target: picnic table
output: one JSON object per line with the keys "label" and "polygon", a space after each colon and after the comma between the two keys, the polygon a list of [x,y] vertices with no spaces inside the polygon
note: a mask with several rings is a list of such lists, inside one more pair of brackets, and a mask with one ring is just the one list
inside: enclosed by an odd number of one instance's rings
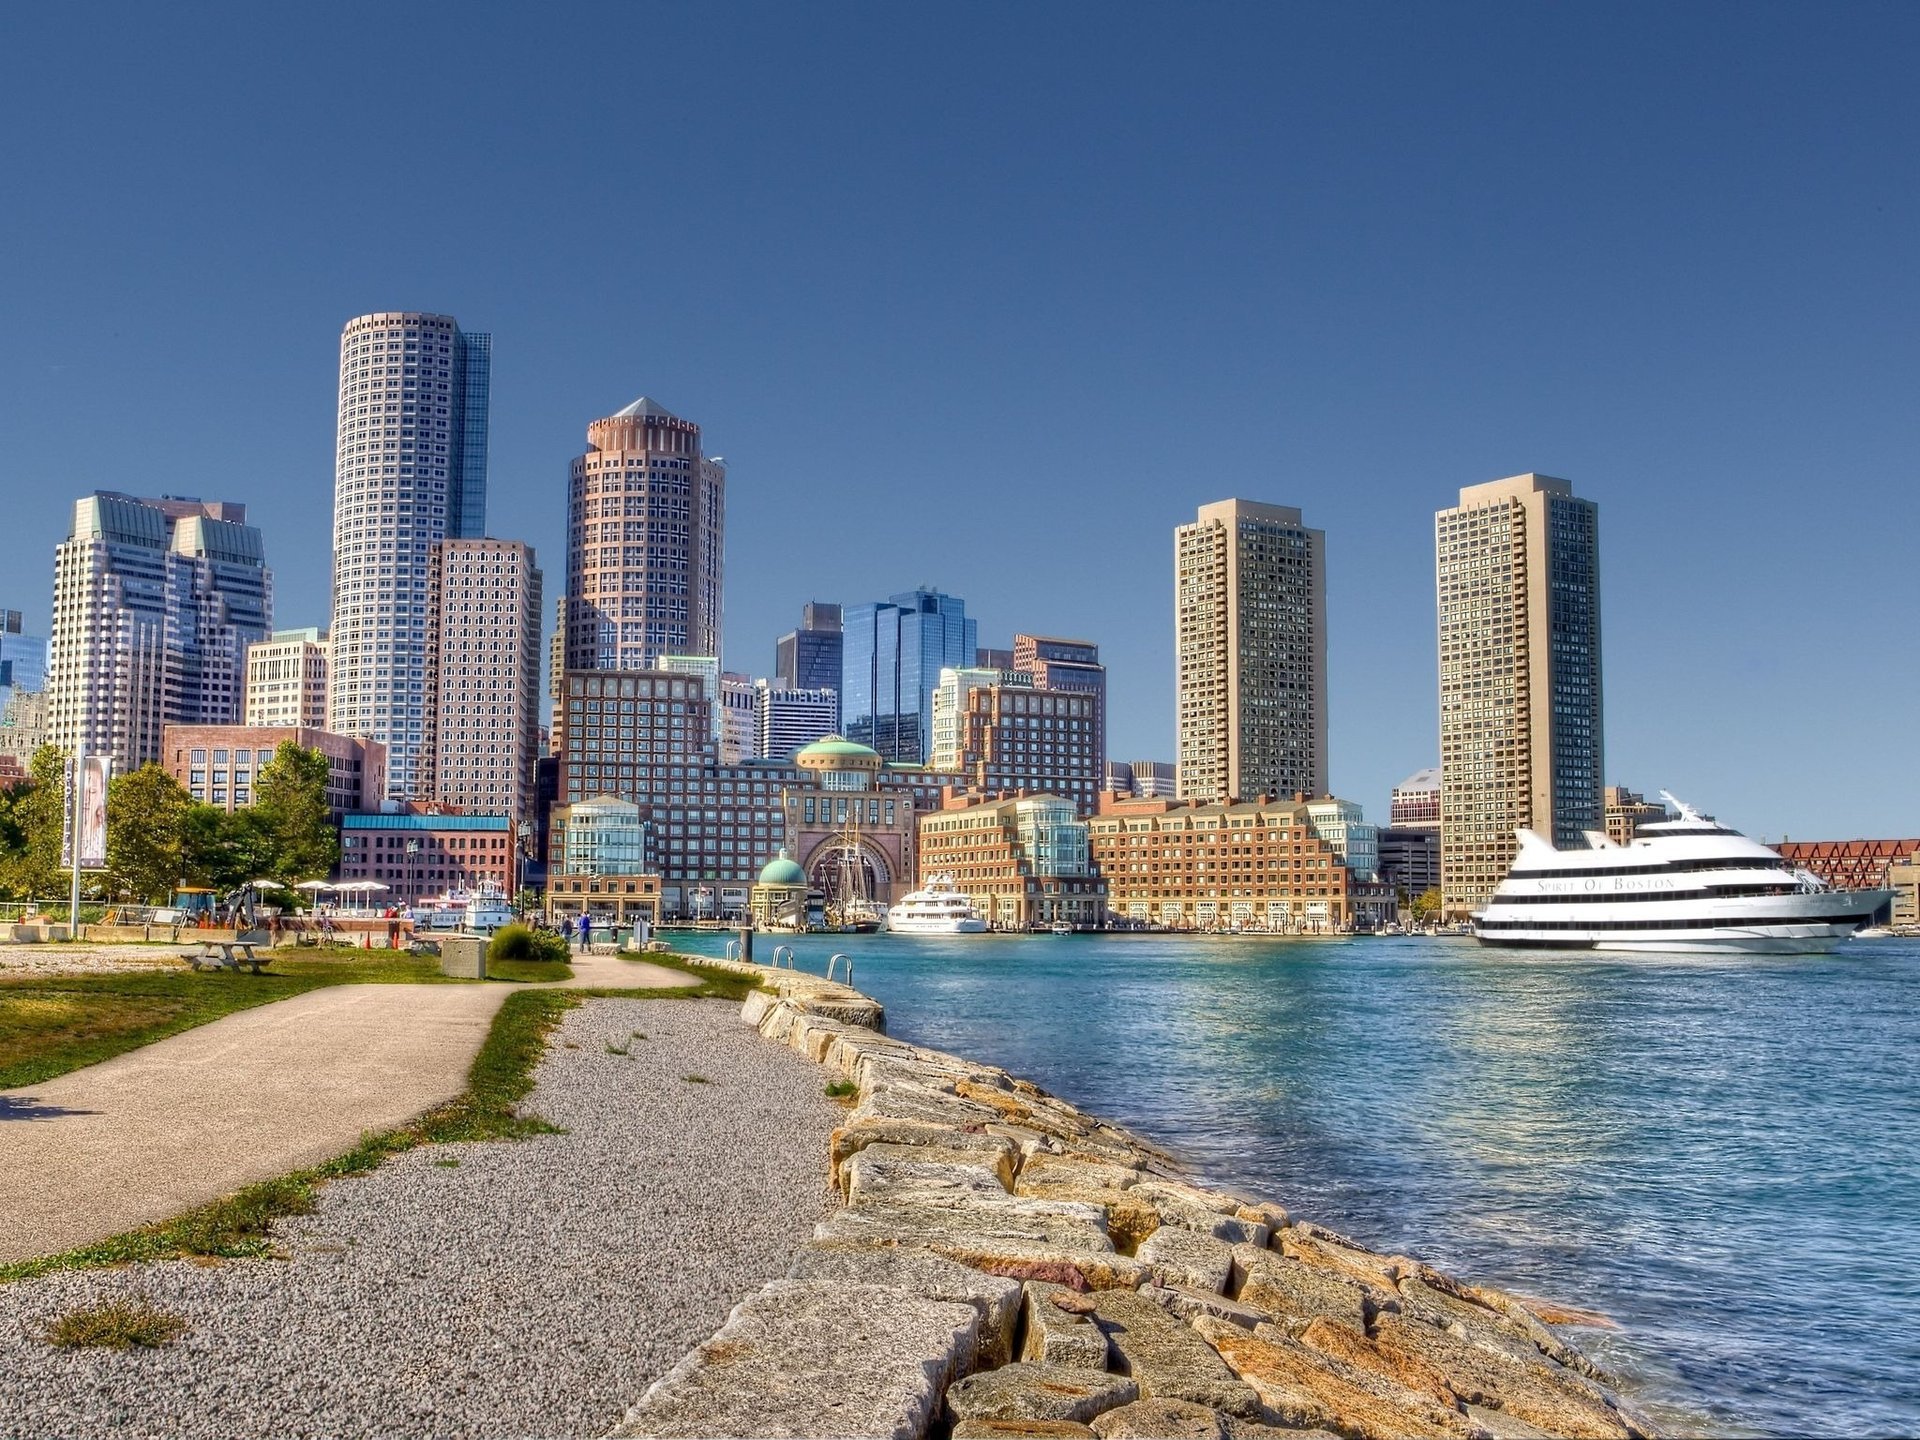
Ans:
{"label": "picnic table", "polygon": [[256,946],[266,944],[270,937],[263,932],[244,932],[229,938],[208,938],[200,941],[197,949],[181,953],[196,972],[204,968],[217,970],[222,969],[237,971],[245,964],[253,974],[262,973],[262,966],[271,960],[271,955],[262,956],[256,953]]}

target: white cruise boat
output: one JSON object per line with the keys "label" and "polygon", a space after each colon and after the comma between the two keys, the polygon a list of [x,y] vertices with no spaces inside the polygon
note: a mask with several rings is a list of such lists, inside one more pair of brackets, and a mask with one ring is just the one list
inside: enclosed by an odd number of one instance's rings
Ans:
{"label": "white cruise boat", "polygon": [[955,934],[984,932],[988,927],[968,896],[958,890],[950,875],[929,876],[924,888],[909,893],[891,907],[887,916],[888,930],[902,934]]}
{"label": "white cruise boat", "polygon": [[1482,943],[1505,946],[1586,948],[1619,951],[1817,953],[1828,951],[1870,923],[1892,891],[1837,891],[1809,871],[1794,868],[1776,852],[1714,821],[1662,791],[1679,818],[1641,824],[1634,842],[1624,847],[1588,831],[1589,849],[1560,851],[1539,834],[1522,828],[1518,856],[1486,908],[1472,917],[1473,932]]}
{"label": "white cruise boat", "polygon": [[514,921],[516,917],[510,903],[498,886],[490,882],[483,882],[480,888],[468,898],[461,913],[461,928],[467,931],[490,935],[498,929]]}

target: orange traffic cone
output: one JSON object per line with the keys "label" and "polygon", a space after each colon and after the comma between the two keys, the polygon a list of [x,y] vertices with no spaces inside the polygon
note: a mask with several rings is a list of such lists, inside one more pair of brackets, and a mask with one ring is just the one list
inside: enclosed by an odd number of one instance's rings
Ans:
{"label": "orange traffic cone", "polygon": [[370,950],[371,946],[370,939],[371,935],[371,931],[363,931],[363,948]]}

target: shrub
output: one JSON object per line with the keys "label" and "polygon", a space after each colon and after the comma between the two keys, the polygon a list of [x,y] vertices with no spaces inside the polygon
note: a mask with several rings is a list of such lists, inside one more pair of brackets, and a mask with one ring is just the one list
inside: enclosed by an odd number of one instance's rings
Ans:
{"label": "shrub", "polygon": [[489,962],[516,961],[554,962],[565,963],[569,958],[566,942],[557,935],[533,931],[523,924],[513,923],[502,927],[495,933],[488,947]]}

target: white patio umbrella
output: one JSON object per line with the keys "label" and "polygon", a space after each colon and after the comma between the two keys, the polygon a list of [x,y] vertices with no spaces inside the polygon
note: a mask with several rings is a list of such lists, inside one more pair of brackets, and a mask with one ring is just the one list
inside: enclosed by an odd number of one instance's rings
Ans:
{"label": "white patio umbrella", "polygon": [[248,883],[254,888],[265,890],[275,890],[287,888],[279,882],[269,879],[254,879]]}
{"label": "white patio umbrella", "polygon": [[333,883],[321,880],[309,880],[296,883],[294,888],[304,891],[316,892],[332,890],[339,888]]}

